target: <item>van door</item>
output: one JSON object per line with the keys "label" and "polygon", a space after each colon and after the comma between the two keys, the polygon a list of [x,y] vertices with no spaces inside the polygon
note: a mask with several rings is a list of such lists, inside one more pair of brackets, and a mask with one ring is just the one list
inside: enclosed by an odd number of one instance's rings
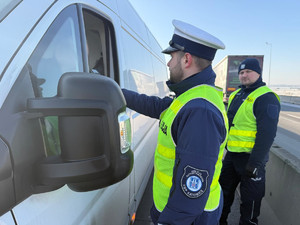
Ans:
{"label": "van door", "polygon": [[[58,129],[58,118],[54,116],[31,120],[24,120],[22,112],[26,110],[26,102],[28,98],[41,97],[50,97],[56,95],[58,82],[62,74],[66,72],[86,72],[97,73],[111,77],[118,81],[118,64],[116,55],[115,40],[112,23],[100,15],[94,10],[84,9],[83,5],[72,5],[65,8],[56,18],[51,24],[28,59],[0,110],[0,135],[5,141],[10,150],[14,163],[15,186],[25,187],[23,192],[15,194],[33,193],[31,184],[35,182],[34,162],[36,158],[41,158],[48,156],[57,155],[61,153]],[[128,219],[129,182],[127,178],[109,187],[98,190],[86,192],[74,192],[66,186],[60,187],[54,187],[47,190],[43,187],[37,188],[35,192],[48,192],[40,194],[35,194],[23,201],[11,210],[17,224],[44,225],[49,224],[53,225],[80,224],[99,224],[114,225],[127,223]],[[109,14],[114,14],[101,4],[95,1],[97,5]],[[17,54],[26,52],[26,41]],[[9,212],[0,219],[6,220]],[[40,22],[46,23],[47,15]],[[32,162],[23,163],[28,157]],[[63,4],[61,0],[58,4]]]}

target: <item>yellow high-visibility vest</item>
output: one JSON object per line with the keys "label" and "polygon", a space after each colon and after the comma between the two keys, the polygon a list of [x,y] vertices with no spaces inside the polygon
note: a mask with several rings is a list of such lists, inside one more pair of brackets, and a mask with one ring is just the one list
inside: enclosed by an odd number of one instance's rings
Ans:
{"label": "yellow high-visibility vest", "polygon": [[[158,142],[155,154],[154,165],[153,192],[154,203],[157,210],[161,212],[165,207],[168,201],[171,187],[172,187],[173,169],[175,162],[175,148],[176,146],[172,138],[171,130],[172,124],[178,112],[185,104],[194,99],[202,98],[213,104],[221,113],[223,115],[224,127],[226,127],[226,131],[228,131],[228,121],[226,111],[222,99],[223,94],[221,89],[207,85],[201,85],[193,88],[180,95],[178,98],[174,99],[170,107],[163,112],[160,117],[160,127],[158,137]],[[210,188],[210,192],[208,200],[205,207],[205,211],[214,211],[219,205],[221,190],[220,186],[218,182],[222,165],[222,158],[227,138],[226,134],[226,138],[220,147],[218,158],[215,166],[215,170]]]}
{"label": "yellow high-visibility vest", "polygon": [[[266,86],[261,86],[249,94],[247,98],[241,105],[237,111],[233,120],[232,124],[234,124],[230,127],[227,145],[227,150],[231,152],[245,152],[250,153],[254,146],[256,137],[257,129],[256,119],[253,110],[255,100],[259,97],[269,92],[273,92],[280,102],[279,96]],[[231,103],[236,94],[240,91],[240,88],[230,95],[228,103],[228,110]]]}

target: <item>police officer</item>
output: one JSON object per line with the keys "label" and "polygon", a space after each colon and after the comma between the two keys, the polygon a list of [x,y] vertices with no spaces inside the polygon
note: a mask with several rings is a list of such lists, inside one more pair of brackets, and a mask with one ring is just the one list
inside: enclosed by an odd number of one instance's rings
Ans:
{"label": "police officer", "polygon": [[140,94],[124,89],[123,92],[129,108],[150,117],[160,119],[158,139],[154,162],[153,194],[154,204],[150,212],[153,224],[184,225],[214,225],[218,224],[222,209],[223,195],[218,181],[221,169],[221,161],[226,142],[228,126],[226,112],[222,100],[222,91],[214,86],[215,76],[211,64],[217,50],[225,48],[224,44],[218,39],[202,30],[181,21],[173,20],[175,30],[170,45],[163,53],[172,55],[168,65],[170,72],[170,79],[167,83],[169,89],[176,94],[176,98],[172,99],[168,97],[161,99],[157,97]]}
{"label": "police officer", "polygon": [[278,96],[270,89],[266,85],[262,80],[261,73],[261,68],[257,59],[253,58],[248,58],[239,64],[238,73],[241,84],[240,89],[232,93],[229,98],[227,113],[229,122],[229,134],[227,146],[228,151],[223,162],[223,166],[220,178],[220,183],[224,193],[224,205],[222,215],[220,221],[221,225],[227,224],[227,219],[234,197],[236,187],[240,183],[241,202],[240,211],[240,225],[249,224],[258,224],[258,218],[260,211],[261,201],[265,193],[265,167],[268,160],[268,153],[276,135],[278,121],[280,109],[280,104]]}

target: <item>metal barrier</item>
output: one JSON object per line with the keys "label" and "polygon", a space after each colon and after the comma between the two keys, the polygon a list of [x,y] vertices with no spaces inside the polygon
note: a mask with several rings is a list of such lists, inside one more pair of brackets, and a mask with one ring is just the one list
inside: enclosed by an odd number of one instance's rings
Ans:
{"label": "metal barrier", "polygon": [[[264,200],[267,204],[268,211],[262,211],[261,217],[266,221],[274,220],[279,222],[282,225],[295,225],[299,224],[300,218],[300,160],[291,154],[286,150],[274,144],[270,150],[269,161],[266,168],[266,194]],[[284,95],[288,93],[278,93],[282,102],[300,105],[300,97],[297,92],[295,93],[289,93],[289,95]],[[268,217],[271,215],[277,218],[276,219]],[[273,213],[269,213],[271,209]]]}
{"label": "metal barrier", "polygon": [[282,225],[294,225],[299,224],[300,218],[300,160],[296,158],[288,152],[277,145],[273,145],[270,152],[270,156],[269,161],[266,168],[266,193],[265,200],[268,204]]}
{"label": "metal barrier", "polygon": [[288,103],[300,105],[300,97],[298,96],[293,96],[289,95],[291,96],[283,95],[279,95],[279,96],[281,100],[281,102],[286,102]]}

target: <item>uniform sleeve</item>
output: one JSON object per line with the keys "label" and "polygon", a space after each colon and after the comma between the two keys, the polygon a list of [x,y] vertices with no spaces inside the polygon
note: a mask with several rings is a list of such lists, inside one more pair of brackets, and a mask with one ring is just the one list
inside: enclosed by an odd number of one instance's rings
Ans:
{"label": "uniform sleeve", "polygon": [[[173,171],[173,181],[168,202],[160,216],[158,222],[162,224],[170,224],[174,225],[191,224],[203,211],[209,195],[210,187],[215,169],[215,165],[218,157],[220,145],[224,141],[226,134],[222,114],[213,106],[205,100],[196,99],[190,102],[183,107],[174,120],[172,127],[172,135],[175,143],[177,144],[176,149],[176,154],[175,165]],[[188,179],[192,179],[196,172],[202,176],[204,181],[196,189],[191,191],[186,186]]]}
{"label": "uniform sleeve", "polygon": [[171,104],[172,100],[171,98],[167,97],[166,97],[162,99],[156,96],[148,96],[144,94],[140,94],[126,89],[122,89],[123,94],[126,100],[127,106],[129,108],[137,112],[150,117],[154,118],[159,119],[161,112],[162,112]]}
{"label": "uniform sleeve", "polygon": [[264,165],[268,159],[268,154],[273,142],[276,135],[277,130],[277,126],[279,118],[280,108],[280,104],[276,96],[272,93],[268,93],[263,95],[257,99],[254,105],[254,114],[256,118],[257,126],[257,132],[256,137],[255,144],[253,148],[249,159],[248,164],[253,167],[260,167]]}

